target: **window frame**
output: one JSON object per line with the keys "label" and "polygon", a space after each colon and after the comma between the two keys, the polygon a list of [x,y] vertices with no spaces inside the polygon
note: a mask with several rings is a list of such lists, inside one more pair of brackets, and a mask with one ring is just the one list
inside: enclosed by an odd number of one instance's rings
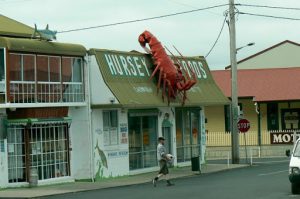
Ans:
{"label": "window frame", "polygon": [[[119,115],[118,110],[104,110],[103,109],[102,114],[103,133],[104,146],[115,146],[119,145],[120,141],[119,140]],[[113,126],[112,121],[113,120],[117,121],[116,122],[116,126]],[[105,126],[105,121],[108,121],[108,126]],[[113,116],[117,117],[113,119],[112,118]],[[117,135],[113,135],[114,132]],[[104,117],[108,116],[108,118],[106,118]],[[117,136],[115,137],[112,136]],[[114,113],[116,114],[113,114]]]}

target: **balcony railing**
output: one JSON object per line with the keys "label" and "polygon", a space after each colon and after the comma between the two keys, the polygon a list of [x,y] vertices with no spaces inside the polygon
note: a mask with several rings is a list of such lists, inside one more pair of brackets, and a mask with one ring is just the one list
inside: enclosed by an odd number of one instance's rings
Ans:
{"label": "balcony railing", "polygon": [[[64,103],[83,102],[85,101],[84,96],[84,88],[83,83],[79,82],[66,82],[62,83],[58,82],[43,82],[25,81],[27,82],[21,81],[10,81],[10,93],[7,99],[10,103]],[[4,98],[5,99],[5,95]]]}

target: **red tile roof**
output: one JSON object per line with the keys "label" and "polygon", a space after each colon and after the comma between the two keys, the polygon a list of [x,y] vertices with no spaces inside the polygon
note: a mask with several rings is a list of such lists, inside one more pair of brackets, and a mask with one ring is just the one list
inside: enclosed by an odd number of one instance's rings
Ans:
{"label": "red tile roof", "polygon": [[[279,101],[296,100],[300,100],[300,67],[295,68],[288,68],[266,69],[250,69],[238,70],[238,97],[253,97],[255,101]],[[220,70],[218,71],[211,71],[214,79],[220,88],[227,97],[231,97],[231,70]]]}

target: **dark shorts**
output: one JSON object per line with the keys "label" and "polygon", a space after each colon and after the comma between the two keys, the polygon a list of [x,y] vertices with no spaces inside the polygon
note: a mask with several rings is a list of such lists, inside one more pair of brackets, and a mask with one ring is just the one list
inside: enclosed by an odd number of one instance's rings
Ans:
{"label": "dark shorts", "polygon": [[167,161],[162,159],[162,160],[159,161],[160,169],[159,174],[164,174],[165,175],[169,173],[167,162]]}

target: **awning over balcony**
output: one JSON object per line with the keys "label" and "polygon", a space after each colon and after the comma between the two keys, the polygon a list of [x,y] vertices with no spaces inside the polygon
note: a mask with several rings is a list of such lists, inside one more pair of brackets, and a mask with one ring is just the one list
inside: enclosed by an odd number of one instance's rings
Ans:
{"label": "awning over balcony", "polygon": [[85,56],[86,54],[86,50],[84,46],[77,44],[72,44],[55,42],[51,42],[42,40],[32,39],[16,38],[0,37],[0,47],[4,47],[11,51],[18,52],[36,53],[47,54],[59,55],[78,56]]}
{"label": "awning over balcony", "polygon": [[[161,95],[161,91],[157,95],[155,77],[153,81],[151,81],[149,79],[153,69],[153,63],[151,57],[148,55],[137,52],[126,52],[106,50],[91,49],[89,53],[95,56],[101,73],[106,84],[118,100],[122,106],[131,107],[148,107],[167,106],[167,101],[163,102]],[[185,105],[188,106],[198,106],[224,104],[230,103],[228,100],[223,94],[214,81],[211,74],[204,57],[177,57],[183,67],[188,70],[187,64],[191,66],[192,70],[194,70],[198,80],[197,84],[190,89],[187,93],[188,98]],[[181,106],[181,102],[178,99],[170,102],[172,106]]]}
{"label": "awning over balcony", "polygon": [[46,125],[49,124],[61,124],[65,123],[70,124],[72,121],[73,120],[69,117],[64,117],[62,118],[53,118],[49,119],[35,118],[15,119],[9,119],[5,120],[6,125],[9,126],[13,125],[16,126],[16,125],[21,126],[33,125],[42,124]]}

